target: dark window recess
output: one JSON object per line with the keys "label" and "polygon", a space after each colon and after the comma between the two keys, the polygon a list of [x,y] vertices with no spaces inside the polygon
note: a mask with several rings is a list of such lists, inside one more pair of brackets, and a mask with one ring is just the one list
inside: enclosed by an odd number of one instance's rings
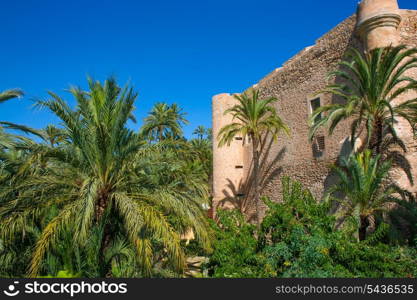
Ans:
{"label": "dark window recess", "polygon": [[316,158],[319,158],[323,156],[325,148],[325,137],[323,136],[317,136],[314,141],[312,145],[313,156]]}
{"label": "dark window recess", "polygon": [[243,169],[243,166],[242,165],[238,165],[234,167],[237,169]]}
{"label": "dark window recess", "polygon": [[247,196],[243,193],[240,193],[236,194],[236,197],[243,197]]}
{"label": "dark window recess", "polygon": [[235,137],[235,140],[239,140],[240,141],[244,139],[241,137]]}
{"label": "dark window recess", "polygon": [[[321,107],[320,102],[320,98],[317,98],[310,101],[311,108],[311,112],[314,113],[314,111]],[[315,117],[314,122],[316,123],[321,120],[322,116],[321,112],[320,114]]]}
{"label": "dark window recess", "polygon": [[317,142],[318,148],[319,150],[324,151],[325,149],[325,137],[323,136],[318,136],[317,138]]}

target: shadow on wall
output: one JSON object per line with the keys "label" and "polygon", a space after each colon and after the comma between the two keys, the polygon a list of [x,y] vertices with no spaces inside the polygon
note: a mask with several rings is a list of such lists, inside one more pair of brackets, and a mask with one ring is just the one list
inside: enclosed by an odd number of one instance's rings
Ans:
{"label": "shadow on wall", "polygon": [[[414,184],[412,174],[412,167],[410,163],[404,155],[407,151],[406,143],[398,137],[394,138],[390,131],[385,131],[384,134],[382,149],[386,149],[382,155],[383,160],[391,160],[393,168],[401,170],[405,175],[412,186]],[[365,145],[361,141],[367,140],[365,128],[360,128],[356,138],[360,141],[356,142],[355,149],[352,149],[352,146],[350,142],[350,136],[345,140],[342,146],[336,162],[337,164],[342,157],[347,157],[354,151],[362,151]],[[351,36],[342,59],[347,59],[347,52],[352,48],[358,49],[361,53],[365,52],[364,46],[356,32]],[[332,95],[331,102],[333,104],[344,104],[345,100],[339,96],[335,95]],[[347,84],[346,80],[340,77],[335,77],[335,84]],[[332,182],[332,176],[330,173],[330,177],[326,182]],[[339,70],[346,70],[345,67],[339,66]],[[328,191],[328,184],[325,183],[325,191]],[[351,121],[349,124],[349,136],[351,129]]]}
{"label": "shadow on wall", "polygon": [[[401,176],[405,175],[412,186],[414,184],[412,174],[412,166],[404,154],[407,153],[407,147],[403,140],[397,137],[394,138],[390,131],[386,130],[383,134],[382,155],[382,159],[392,161],[393,173],[402,172]],[[362,151],[366,145],[362,141],[366,141],[366,132],[365,128],[359,128],[359,132],[357,135],[357,141],[353,150],[350,137],[345,138],[336,161],[335,162],[336,166],[340,162],[342,158],[346,158],[355,151]],[[346,59],[346,52],[351,48],[355,48],[362,52],[365,52],[363,45],[355,34],[353,34],[350,39],[348,46],[342,59]],[[330,170],[324,182],[324,193],[328,192],[331,187],[338,183],[338,177]],[[332,94],[331,103],[336,104],[345,104],[344,99]],[[398,214],[405,213],[400,208],[394,208],[388,214]],[[336,84],[346,84],[347,82],[342,78],[336,76],[335,81]],[[416,205],[415,198],[413,201],[407,200],[407,204],[415,209]],[[400,224],[405,233],[410,230],[406,225]],[[340,207],[336,203],[332,208],[333,212],[337,211]],[[344,195],[340,193],[335,195],[336,198],[343,199]],[[337,221],[339,225],[343,224],[343,219]],[[338,68],[343,71],[343,66]],[[349,124],[349,130],[350,132],[351,121]],[[406,236],[411,234],[404,234]]]}
{"label": "shadow on wall", "polygon": [[[237,187],[231,180],[227,179],[228,183],[227,188],[222,191],[225,198],[218,202],[216,209],[222,207],[228,207],[232,206],[233,208],[237,209],[247,216],[248,221],[256,221],[256,216],[254,198],[254,183],[253,162],[252,160],[248,170],[248,176],[241,181]],[[284,157],[287,150],[285,146],[281,148],[277,155],[270,161],[270,154],[273,144],[273,140],[268,135],[265,136],[261,145],[260,153],[262,153],[260,160],[259,173],[261,177],[259,181],[261,193],[265,189],[267,185],[271,183],[274,179],[279,178],[283,170],[279,163]]]}
{"label": "shadow on wall", "polygon": [[[239,210],[247,216],[249,220],[254,220],[255,216],[254,206],[255,208],[253,193],[253,161],[247,170],[247,176],[236,186],[230,179],[226,189],[222,191],[224,199],[218,202],[216,209],[220,207],[233,207]],[[268,186],[272,184],[280,185],[282,176],[285,168],[280,164],[287,152],[286,146],[281,147],[279,152],[273,157],[271,157],[272,140],[266,136],[262,142],[260,169],[260,188],[261,192]],[[337,127],[345,127],[345,138],[340,146],[338,153],[332,154],[332,157],[328,157],[327,160],[332,159],[336,165],[344,157],[348,157],[353,151],[349,137],[350,135],[350,124],[348,120],[345,126],[340,125]],[[338,179],[334,172],[329,168],[328,172],[322,173],[324,177],[323,181],[319,183],[322,194],[328,192],[331,187],[338,183]],[[343,52],[342,59],[346,59],[349,48],[355,48],[360,51],[364,51],[363,44],[355,32],[350,37]],[[402,158],[400,151],[395,151],[396,157],[393,162],[398,161],[398,164],[403,166],[407,174],[411,176],[411,167],[409,163]],[[337,104],[344,104],[344,99],[333,94],[330,99],[330,103]],[[333,82],[337,84],[346,83],[346,81],[340,77],[336,77]],[[299,174],[286,174],[293,178],[297,178]],[[308,173],[310,170],[305,169],[300,172]],[[307,139],[305,142],[307,147],[309,142]],[[338,195],[341,199],[344,195]],[[335,62],[334,68],[338,67]],[[337,206],[333,209],[337,210]],[[329,140],[333,139],[330,136]]]}
{"label": "shadow on wall", "polygon": [[[340,149],[336,159],[334,163],[338,165],[342,159],[349,157],[353,152],[355,150],[352,146],[350,135],[351,129],[351,121],[348,125],[347,136],[343,141]],[[362,52],[366,50],[365,49],[357,33],[355,31],[350,37],[341,60],[345,60],[348,58],[347,54],[351,48],[355,48]],[[329,192],[330,188],[337,184],[338,184],[338,178],[334,171],[330,169],[323,183],[323,196]],[[331,95],[330,104],[345,104],[346,100],[339,96],[335,95]],[[344,79],[338,76],[334,80],[334,84],[348,84],[347,80]],[[339,65],[337,66],[340,71],[346,71],[345,67]],[[339,194],[340,195],[334,195],[341,200],[345,195]],[[336,205],[332,210],[336,211],[338,208]],[[341,124],[338,125],[341,126]]]}

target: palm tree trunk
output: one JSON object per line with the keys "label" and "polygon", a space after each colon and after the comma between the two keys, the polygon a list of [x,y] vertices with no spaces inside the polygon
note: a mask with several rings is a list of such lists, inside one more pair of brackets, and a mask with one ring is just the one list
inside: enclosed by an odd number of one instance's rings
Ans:
{"label": "palm tree trunk", "polygon": [[101,192],[100,192],[98,200],[95,207],[95,218],[96,224],[99,224],[107,208],[108,203],[108,198],[106,194],[107,193],[103,191]]}
{"label": "palm tree trunk", "polygon": [[360,226],[358,232],[359,241],[362,241],[366,239],[367,228],[368,226],[368,221],[366,216],[362,216],[361,214],[360,219]]}
{"label": "palm tree trunk", "polygon": [[[100,267],[99,265],[100,273],[100,277],[108,277],[108,269],[106,265],[105,258],[105,253],[109,246],[111,241],[111,228],[109,223],[105,222],[103,230],[103,233],[100,246],[99,255],[99,259]],[[96,204],[95,211],[95,221],[97,226],[102,226],[101,222],[102,222],[105,213],[108,207],[109,202],[108,196],[106,191],[102,191]]]}
{"label": "palm tree trunk", "polygon": [[109,247],[110,246],[111,238],[111,229],[110,224],[106,223],[104,226],[103,234],[101,242],[99,255],[100,255],[99,259],[100,265],[99,269],[101,274],[99,275],[102,277],[111,277],[111,268],[108,267],[106,263],[105,257],[105,253]]}
{"label": "palm tree trunk", "polygon": [[382,148],[383,132],[383,125],[381,120],[377,118],[374,122],[373,127],[373,133],[372,131],[370,150],[372,151],[373,155],[380,155],[382,151],[381,146]]}
{"label": "palm tree trunk", "polygon": [[162,141],[163,137],[163,128],[161,125],[159,128],[159,141]]}
{"label": "palm tree trunk", "polygon": [[253,153],[254,171],[253,173],[254,177],[254,193],[256,213],[256,221],[258,226],[259,226],[261,221],[260,214],[260,201],[259,180],[259,159],[258,142],[256,138],[252,136]]}

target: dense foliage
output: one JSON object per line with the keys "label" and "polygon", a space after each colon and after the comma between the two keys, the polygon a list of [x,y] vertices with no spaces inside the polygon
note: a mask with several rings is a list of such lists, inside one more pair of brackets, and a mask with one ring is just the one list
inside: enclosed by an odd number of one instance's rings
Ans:
{"label": "dense foliage", "polygon": [[[156,103],[145,119],[139,131],[133,130],[136,93],[131,86],[120,87],[112,77],[103,83],[89,79],[87,90],[72,86],[69,91],[75,103],[74,107],[58,95],[50,91],[48,99],[37,101],[36,106],[49,110],[60,121],[41,130],[0,121],[0,277],[185,277],[258,277],[417,277],[417,205],[413,194],[399,188],[390,176],[392,167],[401,166],[412,182],[411,167],[404,157],[405,145],[397,135],[395,125],[399,118],[405,119],[415,132],[417,117],[417,99],[397,102],[397,96],[408,96],[408,91],[417,90],[417,81],[407,76],[408,71],[417,67],[416,50],[400,46],[374,50],[364,54],[353,49],[334,75],[342,79],[341,84],[330,85],[324,91],[345,100],[318,108],[310,118],[310,139],[323,126],[328,126],[330,134],[343,120],[351,120],[351,146],[362,137],[363,143],[348,157],[339,159],[333,169],[339,180],[320,201],[299,183],[284,177],[282,183],[282,202],[276,203],[264,197],[267,211],[261,223],[259,205],[261,192],[258,180],[262,146],[269,137],[275,142],[280,131],[289,132],[274,106],[277,98],[260,99],[257,89],[236,96],[237,104],[224,112],[233,116],[232,122],[221,129],[219,135],[219,146],[227,146],[238,136],[252,143],[254,190],[257,224],[253,225],[238,211],[218,211],[216,221],[208,220],[206,211],[210,206],[210,192],[212,161],[212,131],[202,126],[197,127],[193,133],[197,138],[187,140],[183,134],[183,126],[188,123],[185,112],[176,104]],[[23,92],[17,89],[0,92],[0,103],[22,96]],[[19,130],[31,136],[18,135]]]}
{"label": "dense foliage", "polygon": [[219,223],[213,225],[218,234],[214,246],[214,251],[207,266],[210,276],[217,277],[413,277],[417,276],[417,252],[415,247],[390,245],[382,242],[387,232],[387,225],[381,227],[364,241],[358,242],[351,232],[351,228],[346,226],[340,230],[336,230],[337,221],[335,216],[330,214],[331,202],[317,202],[309,191],[297,182],[293,182],[286,178],[283,182],[283,203],[274,203],[267,199],[265,201],[269,209],[266,216],[261,225],[260,231],[255,234],[256,226],[246,223],[244,217],[238,211],[224,211],[219,214]]}
{"label": "dense foliage", "polygon": [[154,127],[154,112],[159,110],[153,109],[143,127],[164,138],[156,141],[154,135],[129,129],[128,122],[136,122],[133,115],[136,93],[130,86],[120,87],[112,77],[103,83],[88,79],[89,90],[72,87],[70,93],[76,101],[74,109],[59,95],[49,92],[50,99],[38,101],[36,106],[50,110],[60,120],[58,127],[49,126],[44,130],[30,130],[40,138],[40,142],[29,139],[15,139],[7,146],[0,147],[0,276],[40,276],[61,274],[92,277],[115,276],[131,277],[146,276],[157,276],[162,272],[181,275],[185,267],[184,246],[181,242],[181,235],[192,229],[199,246],[206,251],[210,251],[210,235],[205,209],[209,204],[208,189],[211,161],[211,142],[201,136],[188,142],[182,135],[181,127],[186,121],[178,106],[157,104],[168,108],[168,114],[160,116],[158,121],[169,125],[159,132],[160,124]]}
{"label": "dense foliage", "polygon": [[219,225],[213,222],[212,225],[216,234],[216,238],[213,245],[214,251],[207,266],[209,276],[213,277],[226,278],[230,277],[235,278],[240,278],[263,277],[268,275],[266,268],[266,261],[264,256],[257,251],[258,243],[254,235],[257,227],[245,221],[245,217],[237,210],[229,211],[218,211]]}

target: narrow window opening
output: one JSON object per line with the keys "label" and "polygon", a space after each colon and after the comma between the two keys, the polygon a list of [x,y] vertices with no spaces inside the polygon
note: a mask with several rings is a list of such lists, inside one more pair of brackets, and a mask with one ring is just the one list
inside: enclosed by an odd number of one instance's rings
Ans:
{"label": "narrow window opening", "polygon": [[236,165],[235,168],[238,169],[243,169],[243,166],[241,165]]}
{"label": "narrow window opening", "polygon": [[314,140],[312,145],[313,155],[315,158],[319,158],[323,156],[324,155],[325,147],[325,137],[323,136],[317,136]]}
{"label": "narrow window opening", "polygon": [[318,136],[317,138],[317,142],[318,148],[320,151],[324,151],[325,149],[325,137],[323,136]]}
{"label": "narrow window opening", "polygon": [[[310,100],[310,106],[311,114],[312,114],[321,106],[321,102],[320,98],[316,98],[312,100]],[[316,123],[322,119],[322,115],[321,113],[315,117],[314,122],[315,123]]]}

